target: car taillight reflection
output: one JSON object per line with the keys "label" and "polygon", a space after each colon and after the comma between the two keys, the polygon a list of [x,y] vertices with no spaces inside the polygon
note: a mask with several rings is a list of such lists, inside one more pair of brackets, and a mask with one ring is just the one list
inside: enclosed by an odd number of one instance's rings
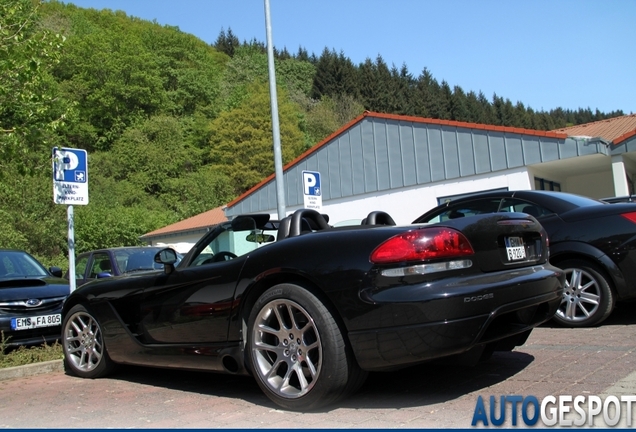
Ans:
{"label": "car taillight reflection", "polygon": [[631,222],[636,223],[636,212],[631,212],[627,213],[621,214],[621,216],[631,221]]}
{"label": "car taillight reflection", "polygon": [[474,250],[465,236],[454,229],[442,227],[430,227],[406,232],[390,238],[375,249],[370,256],[370,261],[376,264],[383,264],[410,261],[419,261],[431,259],[457,257],[470,255],[474,254]]}

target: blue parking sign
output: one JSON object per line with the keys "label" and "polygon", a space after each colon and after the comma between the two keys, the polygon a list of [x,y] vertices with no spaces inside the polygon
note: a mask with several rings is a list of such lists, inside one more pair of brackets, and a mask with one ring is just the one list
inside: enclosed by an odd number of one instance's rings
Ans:
{"label": "blue parking sign", "polygon": [[54,147],[52,154],[54,202],[58,204],[84,205],[88,204],[88,181],[87,154],[86,150],[80,149],[62,148]]}
{"label": "blue parking sign", "polygon": [[304,195],[317,196],[321,196],[321,189],[320,172],[304,171],[302,173],[303,179],[303,183]]}
{"label": "blue parking sign", "polygon": [[319,211],[322,209],[322,202],[321,179],[319,172],[306,171],[302,171],[303,194],[304,198],[304,208],[313,209]]}
{"label": "blue parking sign", "polygon": [[87,152],[81,149],[59,148],[53,148],[53,169],[54,179],[57,181],[84,183],[87,181]]}

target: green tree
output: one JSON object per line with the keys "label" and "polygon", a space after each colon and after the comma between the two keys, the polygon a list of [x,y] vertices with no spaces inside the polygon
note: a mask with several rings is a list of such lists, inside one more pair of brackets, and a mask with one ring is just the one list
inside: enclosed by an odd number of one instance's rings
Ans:
{"label": "green tree", "polygon": [[237,49],[233,57],[227,64],[221,84],[221,97],[224,102],[222,108],[225,111],[234,109],[242,104],[250,95],[247,88],[252,83],[257,82],[264,83],[268,81],[268,66],[266,53],[262,52],[258,48],[251,45],[244,45]]}
{"label": "green tree", "polygon": [[395,65],[390,69],[390,76],[387,82],[388,93],[386,112],[403,115],[413,115],[415,111],[412,100],[413,96],[414,79],[408,71],[407,65],[403,64],[399,71]]}
{"label": "green tree", "polygon": [[414,94],[413,99],[413,104],[415,115],[426,117],[438,118],[439,112],[441,111],[439,93],[440,95],[440,88],[439,84],[428,69],[424,68],[422,72],[415,82]]}
{"label": "green tree", "polygon": [[17,167],[11,166],[6,167],[5,176],[2,181],[3,195],[0,211],[3,215],[2,243],[3,247],[11,247],[25,250],[39,257],[60,257],[66,254],[67,248],[66,235],[67,231],[66,214],[66,206],[53,204],[52,173],[49,166],[47,171],[40,170],[29,175],[22,175],[18,172]]}
{"label": "green tree", "polygon": [[168,116],[156,116],[145,121],[137,127],[129,128],[114,144],[111,151],[103,155],[102,163],[95,168],[99,175],[111,178],[117,181],[128,181],[134,185],[146,194],[158,197],[165,191],[168,180],[181,177],[185,174],[197,171],[202,165],[203,152],[196,148],[186,145],[181,125],[178,119]]}
{"label": "green tree", "polygon": [[451,110],[452,102],[452,91],[449,84],[444,80],[442,80],[438,94],[438,105],[437,103],[438,110],[434,117],[440,119],[448,120],[452,119],[452,114]]}
{"label": "green tree", "polygon": [[334,132],[359,115],[364,111],[364,107],[352,97],[347,95],[332,97],[325,96],[317,103],[313,104],[307,111],[305,118],[305,126],[304,130],[307,136],[306,143],[306,150],[314,144],[321,141]]}
{"label": "green tree", "polygon": [[107,203],[90,203],[89,206],[77,208],[75,212],[75,248],[78,253],[106,247],[141,245],[139,236],[176,221],[173,216],[171,219],[165,211],[150,210],[141,206],[128,207],[120,205],[111,205]]}
{"label": "green tree", "polygon": [[59,96],[56,84],[49,72],[52,66],[59,61],[59,54],[64,38],[41,29],[37,24],[40,3],[29,0],[0,1],[0,168],[0,178],[6,170],[8,164],[16,165],[20,173],[33,172],[43,168],[42,160],[34,163],[33,154],[49,154],[51,146],[57,142],[56,135],[57,131],[72,113],[72,106]]}
{"label": "green tree", "polygon": [[483,120],[485,112],[484,113],[480,104],[478,95],[473,91],[471,91],[466,94],[466,105],[467,117],[465,121],[476,123],[487,123]]}
{"label": "green tree", "polygon": [[240,46],[239,38],[235,36],[229,27],[227,34],[222,28],[214,44],[214,46],[217,50],[226,54],[233,58],[235,50]]}
{"label": "green tree", "polygon": [[316,72],[316,67],[308,61],[303,61],[292,59],[290,58],[276,63],[276,82],[285,87],[290,94],[299,93],[308,96],[311,92],[313,78]]}
{"label": "green tree", "polygon": [[[271,122],[269,89],[265,83],[254,83],[247,88],[250,96],[234,109],[222,113],[211,124],[212,135],[210,140],[211,148],[210,154],[213,168],[230,179],[234,193],[239,194],[245,191],[263,179],[274,171],[272,129]],[[299,113],[297,107],[289,102],[285,91],[279,87],[277,93],[281,143],[283,162],[288,162],[303,150],[303,137],[299,124]]]}
{"label": "green tree", "polygon": [[72,39],[73,43],[69,45],[57,74],[69,98],[79,103],[81,124],[72,130],[70,136],[75,145],[90,151],[95,150],[108,150],[114,141],[131,125],[159,112],[166,101],[160,69],[155,57],[137,39],[123,33],[102,31]]}
{"label": "green tree", "polygon": [[223,71],[227,63],[230,59],[226,54],[219,52],[194,36],[175,30],[155,25],[147,26],[141,34],[141,40],[144,46],[156,60],[163,89],[169,102],[159,108],[162,114],[168,113],[179,116],[188,115],[200,112],[211,118],[215,117],[218,111],[220,87]]}
{"label": "green tree", "polygon": [[491,124],[491,125],[496,123],[496,118],[494,108],[484,93],[480,91],[478,95],[478,102],[482,109],[482,113],[481,122],[485,124]]}
{"label": "green tree", "polygon": [[204,166],[197,171],[188,173],[181,177],[168,180],[162,193],[160,199],[164,206],[169,209],[177,215],[180,220],[186,218],[199,214],[227,203],[234,198],[234,191],[231,186],[231,182],[226,176],[209,166]]}
{"label": "green tree", "polygon": [[500,97],[495,94],[493,96],[493,105],[495,116],[495,124],[503,126],[513,126],[516,124],[515,111],[514,107],[509,99],[504,100],[503,97]]}
{"label": "green tree", "polygon": [[454,86],[452,94],[450,97],[450,119],[458,121],[470,121],[470,114],[468,106],[468,100],[466,95],[463,90],[460,86]]}
{"label": "green tree", "polygon": [[345,57],[344,53],[337,54],[334,50],[328,50],[326,46],[316,64],[316,72],[313,78],[311,93],[311,97],[318,100],[323,96],[350,95],[355,97],[358,93],[357,82],[357,72],[355,67],[349,58]]}

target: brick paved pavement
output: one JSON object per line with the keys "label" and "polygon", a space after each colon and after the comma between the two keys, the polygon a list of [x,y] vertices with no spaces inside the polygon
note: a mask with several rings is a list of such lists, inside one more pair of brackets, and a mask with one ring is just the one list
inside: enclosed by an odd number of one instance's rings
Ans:
{"label": "brick paved pavement", "polygon": [[[603,326],[590,329],[568,329],[546,326],[536,329],[525,345],[510,353],[497,353],[488,361],[471,368],[430,364],[390,373],[373,373],[359,392],[339,405],[317,413],[296,413],[280,410],[263,395],[253,379],[247,377],[126,367],[108,379],[86,380],[69,376],[60,371],[0,381],[0,428],[442,428],[469,428],[478,396],[488,399],[490,395],[533,395],[540,399],[547,395],[609,395],[636,394],[636,303],[621,305]],[[506,426],[510,426],[508,413]]]}

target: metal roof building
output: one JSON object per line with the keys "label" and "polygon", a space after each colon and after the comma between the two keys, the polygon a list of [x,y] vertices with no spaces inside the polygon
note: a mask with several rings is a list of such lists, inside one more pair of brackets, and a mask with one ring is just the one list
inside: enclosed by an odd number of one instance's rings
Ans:
{"label": "metal roof building", "polygon": [[[330,223],[351,219],[361,219],[372,210],[385,210],[399,223],[408,223],[427,210],[448,199],[472,192],[504,188],[512,190],[533,189],[561,190],[597,198],[630,194],[633,190],[632,173],[636,174],[636,114],[554,131],[539,131],[508,127],[366,112],[284,167],[284,185],[287,214],[304,206],[302,171],[319,172],[321,180],[322,212],[330,215]],[[228,218],[244,213],[268,213],[277,218],[276,187],[273,174],[227,205],[224,212]]]}
{"label": "metal roof building", "polygon": [[199,214],[145,234],[139,238],[144,241],[153,246],[168,246],[173,248],[178,252],[183,253],[187,253],[191,247],[197,241],[206,233],[215,226],[228,220],[223,211],[223,207],[216,208]]}

